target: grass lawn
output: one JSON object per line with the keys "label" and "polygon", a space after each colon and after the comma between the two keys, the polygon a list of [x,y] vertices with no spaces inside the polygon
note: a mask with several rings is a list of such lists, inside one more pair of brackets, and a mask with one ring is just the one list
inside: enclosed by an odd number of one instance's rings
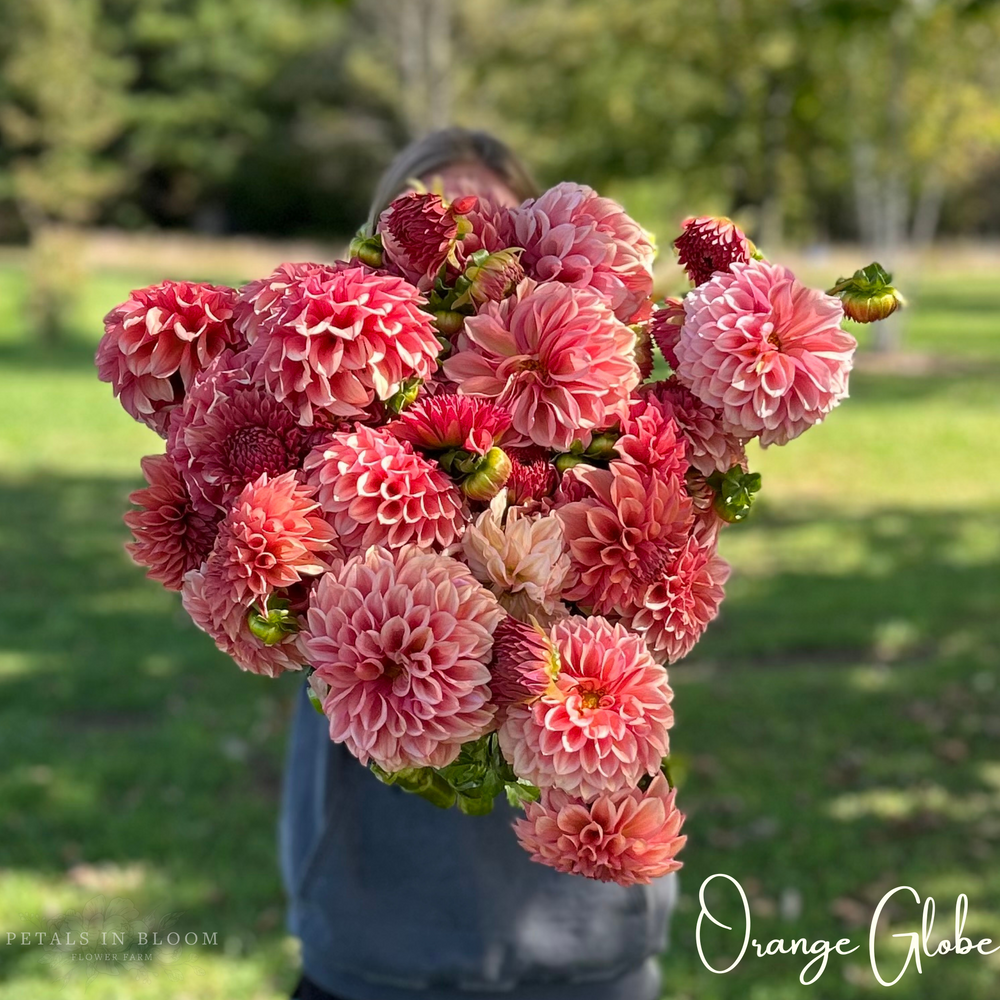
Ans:
{"label": "grass lawn", "polygon": [[[748,523],[728,530],[722,546],[735,569],[724,611],[690,659],[672,670],[678,719],[674,739],[690,836],[671,951],[665,956],[666,1000],[837,1000],[879,994],[867,957],[868,921],[886,889],[905,884],[937,899],[939,935],[953,919],[955,894],[969,894],[968,936],[1000,938],[1000,569],[1000,477],[996,463],[1000,364],[1000,286],[981,284],[957,294],[938,276],[921,281],[908,317],[908,344],[949,360],[939,371],[920,375],[856,373],[850,402],[797,443],[751,456],[764,475],[764,496]],[[90,362],[103,311],[154,275],[103,274],[90,282],[72,341],[55,351],[33,346],[20,320],[20,273],[7,265],[0,270],[0,570],[5,598],[0,688],[0,932],[46,929],[46,920],[99,904],[110,922],[129,904],[147,924],[182,910],[184,931],[217,933],[217,946],[163,950],[149,980],[99,974],[90,982],[33,947],[0,946],[0,1000],[235,1000],[273,1000],[288,994],[296,969],[294,944],[285,935],[274,842],[281,759],[295,677],[273,682],[241,675],[185,617],[176,596],[147,581],[123,553],[125,495],[140,484],[138,458],[162,444],[122,413]],[[700,883],[720,871],[739,879],[750,900],[754,938],[850,938],[862,948],[847,958],[835,956],[816,987],[798,985],[802,957],[747,958],[727,976],[704,970],[694,947]],[[901,1000],[995,1000],[999,955],[925,958],[921,976],[912,968],[892,993]],[[897,896],[879,940],[887,980],[895,977],[906,951],[891,932],[919,930],[919,907]],[[740,933],[705,937],[706,954],[720,968],[736,958]],[[717,916],[733,926],[736,912],[721,890],[709,896]]]}

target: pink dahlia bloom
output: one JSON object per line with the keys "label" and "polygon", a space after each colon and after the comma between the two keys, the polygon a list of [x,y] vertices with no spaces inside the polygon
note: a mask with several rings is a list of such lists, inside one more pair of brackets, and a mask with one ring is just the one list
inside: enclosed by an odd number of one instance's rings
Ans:
{"label": "pink dahlia bloom", "polygon": [[304,467],[321,505],[335,529],[341,543],[349,554],[378,544],[397,549],[411,543],[427,548],[442,549],[456,541],[464,528],[466,516],[462,495],[438,465],[417,454],[409,442],[398,440],[385,430],[358,426],[354,432],[337,433],[307,456]]}
{"label": "pink dahlia bloom", "polygon": [[439,194],[409,191],[397,197],[381,214],[375,230],[381,237],[385,256],[408,281],[424,290],[432,288],[437,273],[452,254],[458,237],[458,217],[463,211],[473,209],[478,199],[474,196],[463,197],[450,204],[446,203]]}
{"label": "pink dahlia bloom", "polygon": [[101,380],[112,384],[115,395],[129,414],[165,437],[169,413],[179,402],[196,375],[224,350],[242,341],[232,324],[237,293],[231,288],[198,283],[166,281],[161,284],[132,292],[128,300],[110,311],[105,318],[105,332],[97,349],[96,362]]}
{"label": "pink dahlia bloom", "polygon": [[685,220],[682,233],[673,243],[679,255],[679,262],[685,269],[692,283],[699,286],[712,278],[714,273],[728,271],[732,263],[748,263],[754,252],[754,247],[739,228],[729,218],[704,216]]}
{"label": "pink dahlia bloom", "polygon": [[495,709],[490,703],[490,671],[493,631],[504,615],[493,596],[472,578],[467,567],[453,559],[409,546],[396,552],[374,546],[323,576],[315,588],[308,614],[307,653],[319,679],[329,686],[323,703],[333,741],[342,742],[363,763],[373,760],[389,773],[410,767],[442,767],[452,762],[465,742],[479,738],[492,727]]}
{"label": "pink dahlia bloom", "polygon": [[653,401],[670,417],[679,429],[686,443],[686,456],[691,465],[706,477],[716,471],[725,472],[734,465],[744,465],[746,461],[745,449],[740,439],[726,429],[720,411],[705,404],[684,385],[673,378],[667,381],[657,382],[641,388],[640,395],[647,400]]}
{"label": "pink dahlia bloom", "polygon": [[490,397],[511,412],[513,427],[523,441],[565,451],[582,432],[605,427],[627,414],[629,393],[639,384],[639,373],[633,357],[636,334],[616,319],[601,298],[589,290],[555,283],[538,284],[526,279],[511,297],[488,305],[477,315],[468,318],[457,342],[457,352],[443,364],[448,377],[458,384],[460,393]]}
{"label": "pink dahlia bloom", "polygon": [[759,261],[732,265],[730,273],[720,273],[686,297],[686,319],[677,348],[678,376],[704,403],[721,411],[728,431],[743,440],[760,435],[761,445],[785,444],[819,421],[848,393],[848,378],[857,342],[839,327],[844,313],[839,299],[800,284],[787,268]]}
{"label": "pink dahlia bloom", "polygon": [[508,453],[512,467],[506,485],[508,493],[508,500],[511,505],[523,505],[533,501],[539,501],[551,497],[555,491],[559,481],[559,474],[549,459],[548,453],[538,448],[510,449]]}
{"label": "pink dahlia bloom", "polygon": [[671,370],[677,370],[677,361],[675,350],[685,318],[685,311],[683,299],[674,297],[665,299],[664,304],[653,312],[650,327],[650,333],[653,340],[660,349]]}
{"label": "pink dahlia bloom", "polygon": [[463,214],[470,228],[456,245],[456,254],[460,269],[464,269],[465,262],[477,251],[484,250],[491,254],[496,253],[517,245],[511,210],[497,201],[488,197],[479,197],[475,206]]}
{"label": "pink dahlia bloom", "polygon": [[668,750],[668,730],[673,725],[672,694],[665,669],[653,660],[641,637],[601,618],[570,617],[554,624],[548,634],[559,660],[559,672],[550,689],[529,705],[510,705],[499,733],[501,749],[517,775],[542,788],[557,788],[587,800],[604,793],[635,787],[643,776],[657,773]]}
{"label": "pink dahlia bloom", "polygon": [[491,400],[455,394],[440,394],[421,398],[395,421],[386,426],[386,430],[398,439],[408,441],[420,450],[441,451],[456,448],[483,456],[495,445],[499,444],[511,424],[511,414]]}
{"label": "pink dahlia bloom", "polygon": [[278,272],[271,276],[277,298],[267,306],[260,305],[272,292],[266,282],[251,295],[256,323],[247,326],[249,336],[265,338],[258,374],[278,400],[285,403],[303,425],[312,425],[321,412],[344,417],[361,416],[375,401],[389,399],[407,377],[429,378],[435,368],[439,347],[431,316],[421,309],[424,301],[414,287],[399,277],[376,273],[362,265],[334,267],[300,266],[300,277]]}
{"label": "pink dahlia bloom", "polygon": [[585,185],[563,182],[512,210],[515,244],[524,248],[522,263],[529,275],[543,282],[555,281],[578,288],[590,287],[603,297],[620,320],[627,323],[642,317],[653,287],[652,266],[655,250],[648,233],[625,213],[617,202],[602,197]]}
{"label": "pink dahlia bloom", "polygon": [[723,587],[730,573],[729,564],[717,554],[715,533],[709,532],[707,537],[692,537],[676,551],[661,578],[650,585],[633,609],[624,609],[621,623],[644,636],[654,656],[673,664],[688,654],[717,614],[724,595]]}
{"label": "pink dahlia bloom", "polygon": [[527,624],[508,614],[503,618],[494,631],[493,658],[490,665],[492,698],[499,711],[498,721],[502,723],[507,708],[514,704],[524,704],[544,694],[549,688],[559,669],[558,658],[546,632],[536,625]]}
{"label": "pink dahlia bloom", "polygon": [[207,563],[185,575],[182,593],[182,604],[197,627],[211,636],[220,650],[235,661],[240,668],[246,671],[273,678],[288,670],[298,670],[305,664],[305,656],[301,633],[291,633],[275,645],[268,645],[253,635],[248,626],[248,608],[233,599],[231,583],[217,559],[210,559]]}
{"label": "pink dahlia bloom", "polygon": [[532,860],[552,867],[559,871],[626,886],[646,884],[683,866],[676,858],[687,840],[680,832],[685,817],[675,806],[675,790],[671,789],[662,773],[655,778],[646,791],[632,789],[611,795],[603,795],[588,805],[560,790],[545,790],[539,802],[527,804],[524,817],[514,824],[519,843],[532,855]]}
{"label": "pink dahlia bloom", "polygon": [[615,450],[622,461],[634,466],[640,471],[647,471],[664,480],[674,477],[683,478],[688,465],[685,442],[669,410],[663,408],[655,398],[645,396],[633,401],[627,418],[622,421],[621,434],[615,444]]}
{"label": "pink dahlia bloom", "polygon": [[272,478],[265,472],[241,491],[220,527],[213,559],[218,561],[230,583],[233,601],[245,604],[272,591],[289,587],[305,577],[317,575],[327,569],[327,558],[339,555],[335,532],[324,518],[314,497],[312,488],[299,482],[293,470]]}
{"label": "pink dahlia bloom", "polygon": [[239,290],[234,322],[237,329],[249,343],[259,342],[262,335],[266,335],[275,325],[282,310],[284,298],[291,288],[309,278],[321,279],[348,266],[363,266],[358,263],[337,262],[332,265],[308,262],[285,262],[280,265],[268,276],[248,283]]}
{"label": "pink dahlia bloom", "polygon": [[137,564],[148,568],[148,577],[161,583],[168,590],[180,591],[184,573],[201,565],[212,548],[215,539],[217,518],[204,516],[193,508],[188,492],[173,462],[165,455],[143,457],[141,464],[148,486],[130,494],[129,501],[141,509],[125,513],[124,520],[135,539],[125,547]]}
{"label": "pink dahlia bloom", "polygon": [[563,596],[566,600],[576,602],[585,610],[600,614],[609,614],[634,602],[652,582],[660,578],[671,557],[672,550],[684,541],[693,522],[692,503],[677,477],[663,478],[646,474],[633,465],[617,460],[607,469],[579,466],[563,477],[563,481],[574,480],[584,486],[590,495],[556,508],[570,553],[575,581]]}
{"label": "pink dahlia bloom", "polygon": [[308,429],[302,428],[288,409],[273,397],[244,364],[244,355],[225,352],[196,378],[184,401],[171,421],[168,438],[168,453],[178,466],[197,508],[208,515],[218,510],[225,512],[243,487],[265,473],[276,476],[298,467],[312,443]]}
{"label": "pink dahlia bloom", "polygon": [[492,501],[489,508],[466,528],[462,541],[465,559],[476,578],[491,590],[508,613],[524,622],[533,617],[544,625],[568,614],[561,598],[571,567],[563,536],[562,524],[555,514],[526,514],[522,508],[507,508],[505,493],[501,492]]}

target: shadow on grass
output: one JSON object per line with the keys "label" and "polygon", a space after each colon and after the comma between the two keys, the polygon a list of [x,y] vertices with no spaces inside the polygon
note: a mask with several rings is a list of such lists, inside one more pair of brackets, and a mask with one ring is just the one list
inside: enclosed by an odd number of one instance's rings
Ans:
{"label": "shadow on grass", "polygon": [[[945,875],[968,883],[974,906],[991,905],[1000,915],[1000,869],[986,867],[1000,833],[1000,804],[986,769],[1000,731],[1000,693],[987,662],[998,646],[996,569],[977,557],[974,535],[985,513],[884,511],[866,518],[768,516],[766,509],[745,527],[763,550],[784,554],[763,570],[736,575],[720,628],[712,628],[691,662],[672,671],[677,692],[674,746],[686,771],[681,794],[690,817],[683,899],[666,968],[671,989],[700,1000],[793,997],[799,965],[789,960],[749,963],[729,976],[710,976],[695,959],[693,895],[705,876],[725,870],[750,887],[757,937],[863,935],[849,921],[886,880],[928,891]],[[50,477],[2,487],[0,577],[13,582],[5,601],[5,650],[0,679],[0,867],[71,884],[80,865],[143,865],[150,878],[127,893],[139,910],[183,910],[185,929],[241,938],[248,947],[275,946],[281,936],[282,905],[274,843],[282,751],[295,677],[273,682],[240,674],[188,621],[176,596],[147,581],[121,550],[127,533],[120,521],[132,479]],[[856,570],[837,572],[795,554],[799,532],[814,522],[867,555]],[[897,987],[898,996],[992,998],[972,960],[942,979],[936,967],[915,984]],[[775,901],[788,889],[807,895],[800,919],[782,922]],[[858,995],[837,969],[824,980],[824,999]],[[10,978],[24,959],[6,949],[0,973]],[[886,639],[886,622],[909,623]]]}

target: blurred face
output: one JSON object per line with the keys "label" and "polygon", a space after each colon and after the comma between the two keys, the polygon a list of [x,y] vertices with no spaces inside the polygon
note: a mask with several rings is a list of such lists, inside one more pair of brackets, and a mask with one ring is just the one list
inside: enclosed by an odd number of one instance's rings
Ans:
{"label": "blurred face", "polygon": [[487,198],[500,206],[513,207],[521,203],[516,195],[497,174],[480,162],[469,161],[451,164],[424,175],[419,179],[432,191],[440,190],[446,199],[451,200],[462,195],[476,194]]}

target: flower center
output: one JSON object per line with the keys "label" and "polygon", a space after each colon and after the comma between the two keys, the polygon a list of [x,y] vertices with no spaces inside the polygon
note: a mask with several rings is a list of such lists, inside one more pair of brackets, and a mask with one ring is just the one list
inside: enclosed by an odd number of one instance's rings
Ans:
{"label": "flower center", "polygon": [[287,471],[292,466],[286,446],[275,432],[267,428],[253,425],[238,427],[226,440],[225,445],[227,464],[235,479],[246,481],[256,480],[263,472],[273,476]]}
{"label": "flower center", "polygon": [[589,710],[595,710],[600,707],[601,702],[605,695],[605,691],[601,689],[580,690],[580,698],[582,707]]}

